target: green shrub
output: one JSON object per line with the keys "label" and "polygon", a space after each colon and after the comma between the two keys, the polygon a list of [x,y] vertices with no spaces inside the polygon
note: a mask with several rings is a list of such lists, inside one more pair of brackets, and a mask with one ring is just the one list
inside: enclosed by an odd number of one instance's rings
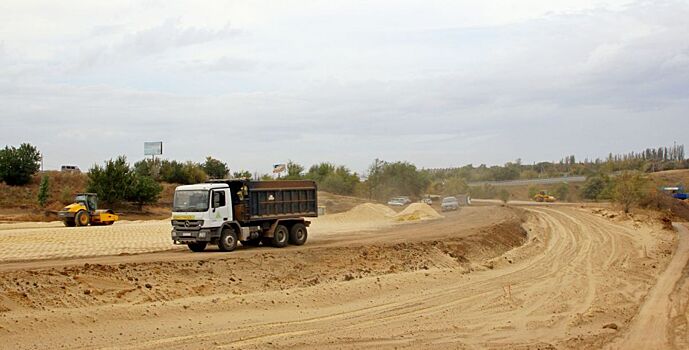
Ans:
{"label": "green shrub", "polygon": [[40,186],[39,184],[38,198],[37,198],[39,206],[42,208],[45,208],[49,195],[49,179],[47,175],[43,175],[41,179]]}
{"label": "green shrub", "polygon": [[125,197],[128,201],[136,203],[140,211],[142,211],[144,204],[150,204],[155,203],[158,199],[162,190],[162,186],[151,177],[138,175],[135,174],[128,192]]}
{"label": "green shrub", "polygon": [[202,166],[202,168],[207,175],[211,178],[216,179],[222,179],[226,178],[229,173],[229,169],[227,164],[217,159],[208,156]]}
{"label": "green shrub", "polygon": [[3,181],[9,185],[14,186],[24,185],[30,182],[33,175],[37,173],[40,168],[41,154],[35,147],[27,143],[23,143],[18,148],[6,146],[4,150],[0,150],[0,181]]}

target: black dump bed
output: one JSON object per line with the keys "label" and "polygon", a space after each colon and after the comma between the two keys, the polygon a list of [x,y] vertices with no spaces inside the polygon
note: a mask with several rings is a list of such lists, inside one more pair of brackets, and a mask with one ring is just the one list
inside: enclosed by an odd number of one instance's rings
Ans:
{"label": "black dump bed", "polygon": [[272,181],[226,180],[212,180],[212,182],[222,182],[228,184],[232,193],[233,213],[236,220],[243,222],[300,217],[314,217],[318,216],[317,205],[317,187],[314,181],[306,180]]}

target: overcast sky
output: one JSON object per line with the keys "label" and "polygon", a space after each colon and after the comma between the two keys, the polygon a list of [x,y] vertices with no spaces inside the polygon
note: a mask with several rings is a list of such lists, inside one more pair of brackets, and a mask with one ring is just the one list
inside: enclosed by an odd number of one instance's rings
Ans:
{"label": "overcast sky", "polygon": [[43,151],[46,169],[56,169],[62,164],[76,164],[83,169],[123,153],[132,162],[143,158],[143,141],[164,141],[164,158],[201,161],[208,155],[224,160],[234,169],[268,172],[272,164],[292,160],[307,166],[323,160],[345,165],[360,173],[375,158],[410,161],[421,167],[447,167],[468,164],[502,164],[520,157],[525,163],[559,159],[570,153],[582,158],[687,142],[689,114],[689,1],[522,0],[518,1],[156,1],[5,1],[0,1],[0,146],[30,142]]}

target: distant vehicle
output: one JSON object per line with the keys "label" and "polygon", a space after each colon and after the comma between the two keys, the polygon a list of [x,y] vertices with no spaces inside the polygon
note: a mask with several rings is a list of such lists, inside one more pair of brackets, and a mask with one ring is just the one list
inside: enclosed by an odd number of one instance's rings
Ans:
{"label": "distant vehicle", "polygon": [[78,193],[75,198],[74,203],[67,206],[58,212],[58,216],[63,222],[65,226],[69,227],[93,225],[110,225],[119,220],[119,216],[109,209],[98,209],[97,202],[97,195],[93,193]]}
{"label": "distant vehicle", "polygon": [[689,198],[689,194],[687,194],[682,186],[675,186],[671,187],[663,187],[662,190],[667,193],[671,195],[673,198],[683,200],[688,200]]}
{"label": "distant vehicle", "polygon": [[442,199],[441,206],[441,210],[443,211],[458,210],[460,205],[459,206],[459,202],[456,197],[450,196],[451,197],[446,197]]}
{"label": "distant vehicle", "polygon": [[402,197],[396,197],[391,199],[386,203],[390,206],[404,206],[408,204],[408,199],[406,199]]}
{"label": "distant vehicle", "polygon": [[78,166],[70,165],[62,165],[61,168],[61,172],[68,172],[77,173],[81,173],[81,172]]}
{"label": "distant vehicle", "polygon": [[426,198],[422,198],[420,202],[423,203],[427,204],[428,205],[432,205],[433,203],[432,199],[428,197],[424,197]]}
{"label": "distant vehicle", "polygon": [[456,196],[461,207],[462,206],[467,206],[471,205],[471,199],[470,195],[466,194],[461,194]]}
{"label": "distant vehicle", "polygon": [[550,195],[548,195],[546,191],[541,191],[535,195],[533,199],[537,202],[546,202],[551,203],[556,201],[556,198]]}

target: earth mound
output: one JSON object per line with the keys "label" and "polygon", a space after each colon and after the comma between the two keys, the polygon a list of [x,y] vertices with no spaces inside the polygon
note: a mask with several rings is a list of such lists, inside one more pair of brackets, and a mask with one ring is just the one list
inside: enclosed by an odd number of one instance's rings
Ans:
{"label": "earth mound", "polygon": [[423,203],[412,203],[402,211],[394,216],[398,222],[399,221],[427,220],[442,218],[443,216],[438,213],[437,211],[427,204]]}

